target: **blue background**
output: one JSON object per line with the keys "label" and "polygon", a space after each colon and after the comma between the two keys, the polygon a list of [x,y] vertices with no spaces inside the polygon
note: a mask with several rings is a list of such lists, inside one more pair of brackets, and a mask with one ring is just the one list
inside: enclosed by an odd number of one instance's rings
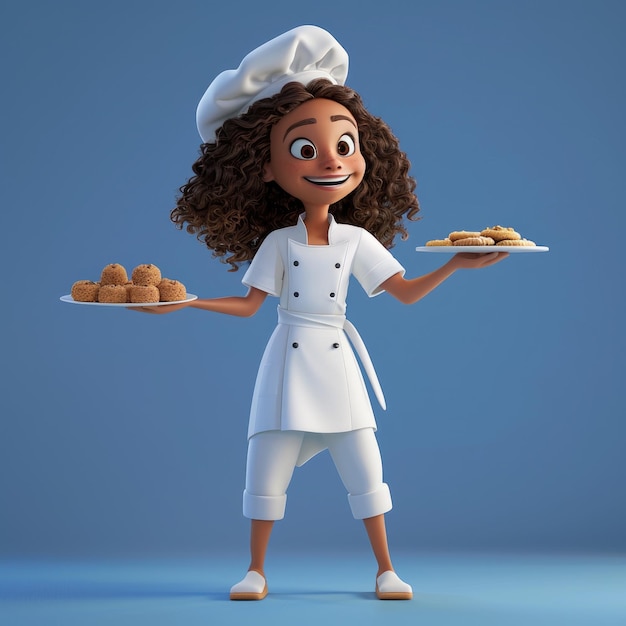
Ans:
{"label": "blue background", "polygon": [[[171,226],[168,214],[198,152],[195,106],[213,76],[236,65],[249,50],[297,24],[313,23],[329,29],[351,54],[350,85],[362,94],[368,108],[390,124],[412,161],[423,219],[409,226],[410,238],[393,249],[412,277],[434,269],[445,257],[415,253],[414,247],[456,229],[508,224],[551,250],[549,254],[515,255],[491,269],[458,273],[419,304],[407,308],[386,295],[370,300],[353,284],[348,313],[366,341],[387,396],[388,412],[378,414],[379,439],[395,505],[388,518],[392,550],[625,551],[626,525],[623,391],[625,364],[623,251],[626,147],[624,82],[626,5],[617,1],[388,1],[380,3],[317,1],[309,8],[290,2],[3,2],[0,12],[2,75],[2,230],[3,298],[0,457],[0,555],[5,557],[182,556],[246,550],[248,525],[241,515],[248,410],[257,365],[275,322],[274,301],[268,301],[256,317],[243,320],[192,310],[161,317],[59,303],[76,279],[96,279],[105,263],[153,263],[203,297],[245,293],[240,280],[191,237]],[[287,516],[275,529],[272,549],[369,549],[361,525],[353,520],[330,458],[323,454],[298,471],[290,489]]]}

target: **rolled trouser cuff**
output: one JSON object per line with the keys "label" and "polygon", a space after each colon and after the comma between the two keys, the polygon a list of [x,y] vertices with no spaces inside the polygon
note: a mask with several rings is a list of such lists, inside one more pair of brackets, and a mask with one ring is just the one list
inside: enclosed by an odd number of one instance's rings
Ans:
{"label": "rolled trouser cuff", "polygon": [[382,483],[379,488],[374,491],[368,493],[356,495],[348,494],[348,499],[354,519],[364,519],[385,513],[392,509],[392,504],[391,495],[387,483]]}
{"label": "rolled trouser cuff", "polygon": [[243,515],[247,518],[261,520],[278,520],[283,519],[285,511],[287,495],[285,494],[278,496],[260,496],[251,494],[244,490],[243,495]]}

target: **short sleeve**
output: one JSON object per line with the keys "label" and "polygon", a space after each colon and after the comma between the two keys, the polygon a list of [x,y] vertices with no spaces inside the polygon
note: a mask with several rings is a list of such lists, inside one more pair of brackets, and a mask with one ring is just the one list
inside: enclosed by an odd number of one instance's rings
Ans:
{"label": "short sleeve", "polygon": [[242,283],[247,286],[256,288],[269,294],[275,296],[280,296],[283,281],[284,271],[283,263],[278,244],[278,239],[275,232],[268,235],[261,245],[254,257],[248,269],[242,279]]}
{"label": "short sleeve", "polygon": [[405,269],[381,243],[370,233],[363,229],[360,238],[353,265],[353,273],[367,294],[372,297],[385,291],[379,286],[392,276],[399,273],[404,275]]}

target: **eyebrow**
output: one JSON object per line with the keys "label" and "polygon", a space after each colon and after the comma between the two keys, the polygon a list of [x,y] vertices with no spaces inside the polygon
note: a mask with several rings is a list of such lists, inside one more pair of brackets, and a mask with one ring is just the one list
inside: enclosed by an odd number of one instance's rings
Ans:
{"label": "eyebrow", "polygon": [[314,118],[307,118],[293,124],[289,127],[287,129],[283,137],[283,141],[289,133],[292,130],[298,127],[305,125],[314,124],[318,121]]}
{"label": "eyebrow", "polygon": [[[317,118],[307,118],[293,124],[289,127],[287,129],[283,137],[283,142],[289,133],[289,132],[298,127],[317,123]],[[350,122],[353,126],[357,127],[355,123],[350,117],[343,115],[333,115],[329,118],[333,122],[343,120]]]}
{"label": "eyebrow", "polygon": [[357,127],[355,123],[354,120],[347,116],[343,115],[334,115],[330,118],[333,122],[341,120],[345,120],[351,123],[356,129]]}

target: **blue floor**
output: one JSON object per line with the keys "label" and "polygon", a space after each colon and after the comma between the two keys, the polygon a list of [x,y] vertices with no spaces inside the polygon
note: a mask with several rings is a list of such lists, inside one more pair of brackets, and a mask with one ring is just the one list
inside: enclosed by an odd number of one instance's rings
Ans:
{"label": "blue floor", "polygon": [[1,626],[50,625],[133,625],[220,626],[230,624],[276,625],[289,622],[301,626],[313,625],[356,624],[448,626],[569,625],[626,626],[626,556],[545,556],[400,554],[394,559],[397,572],[414,586],[415,600],[406,602],[378,601],[373,592],[375,570],[369,555],[315,556],[303,553],[299,556],[271,556],[267,571],[270,594],[263,602],[229,602],[227,589],[245,573],[244,557],[167,561],[30,562],[20,561],[0,563],[0,622]]}

